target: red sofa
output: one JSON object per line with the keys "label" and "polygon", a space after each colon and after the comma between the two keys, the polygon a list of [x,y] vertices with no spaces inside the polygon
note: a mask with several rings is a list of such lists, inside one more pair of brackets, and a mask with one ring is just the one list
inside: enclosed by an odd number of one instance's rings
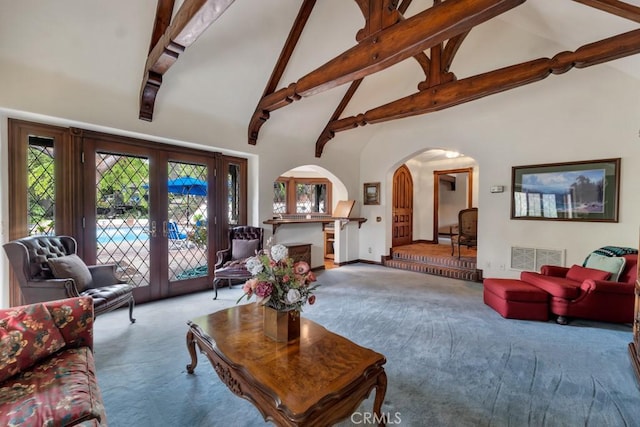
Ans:
{"label": "red sofa", "polygon": [[93,342],[93,303],[91,297],[86,296],[27,305],[0,310],[0,426],[73,426],[94,427],[107,425],[103,402],[97,382],[92,348]]}
{"label": "red sofa", "polygon": [[542,267],[540,273],[532,272],[521,272],[520,280],[545,291],[550,295],[550,312],[558,317],[558,323],[566,324],[570,318],[579,318],[618,323],[629,323],[633,322],[634,304],[634,285],[637,278],[638,253],[622,255],[626,261],[623,269],[617,281],[606,280],[608,276],[605,272],[604,277],[595,270],[575,265],[570,268],[546,265]]}

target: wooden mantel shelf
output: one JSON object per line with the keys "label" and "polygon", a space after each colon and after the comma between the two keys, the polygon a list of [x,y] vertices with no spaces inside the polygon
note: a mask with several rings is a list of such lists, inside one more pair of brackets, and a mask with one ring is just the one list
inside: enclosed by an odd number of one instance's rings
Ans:
{"label": "wooden mantel shelf", "polygon": [[298,224],[317,223],[322,224],[323,230],[326,225],[340,220],[342,230],[346,224],[350,222],[357,222],[360,229],[362,223],[366,222],[367,218],[353,218],[335,217],[317,218],[310,218],[312,219],[285,218],[281,219],[277,218],[265,220],[263,223],[272,225],[272,231],[274,235],[280,225],[293,224]]}

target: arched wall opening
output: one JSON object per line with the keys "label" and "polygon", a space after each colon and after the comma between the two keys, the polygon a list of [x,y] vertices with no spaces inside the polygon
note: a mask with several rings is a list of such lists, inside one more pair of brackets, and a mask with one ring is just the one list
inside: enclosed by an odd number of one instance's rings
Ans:
{"label": "arched wall opening", "polygon": [[[464,169],[473,169],[472,175],[467,182],[471,182],[471,189],[462,188],[472,201],[473,206],[477,206],[478,198],[479,166],[477,161],[473,158],[460,153],[456,156],[452,156],[450,150],[446,148],[429,148],[412,154],[397,162],[388,169],[385,174],[386,186],[386,200],[391,201],[387,204],[385,212],[387,225],[385,233],[385,247],[388,252],[392,244],[393,188],[393,177],[396,170],[404,164],[408,167],[412,175],[414,187],[413,195],[414,199],[413,208],[413,241],[434,242],[438,239],[436,224],[435,197],[436,176],[435,171],[452,171]],[[450,221],[451,212],[445,212],[443,217],[443,221]]]}
{"label": "arched wall opening", "polygon": [[[267,231],[272,233],[271,244],[278,243],[288,245],[311,245],[311,260],[310,264],[312,268],[317,268],[340,263],[352,259],[357,257],[357,234],[348,230],[338,228],[335,232],[335,242],[331,240],[331,251],[335,256],[329,260],[325,258],[327,251],[327,237],[326,228],[330,228],[334,224],[312,223],[291,223],[278,226],[275,232],[271,229]],[[332,172],[320,166],[310,164],[293,167],[272,178],[274,182],[281,178],[292,178],[311,179],[320,178],[328,180],[331,186],[330,194],[331,212],[333,212],[339,201],[358,198],[354,195],[350,195],[344,183]],[[277,219],[281,216],[274,213],[273,218]]]}

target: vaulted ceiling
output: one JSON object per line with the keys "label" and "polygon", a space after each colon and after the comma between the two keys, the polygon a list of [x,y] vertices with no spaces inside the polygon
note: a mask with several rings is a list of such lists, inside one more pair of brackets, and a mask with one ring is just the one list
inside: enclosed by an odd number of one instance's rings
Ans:
{"label": "vaulted ceiling", "polygon": [[[314,49],[299,43],[314,16],[317,0],[300,0],[286,4],[296,12],[270,76],[264,75],[264,90],[251,116],[246,117],[248,144],[259,142],[260,130],[268,121],[272,112],[281,109],[292,108],[303,99],[344,86],[342,98],[333,106],[333,113],[322,118],[326,123],[317,138],[314,155],[320,157],[328,142],[337,137],[338,133],[364,126],[434,112],[542,80],[553,74],[564,74],[575,68],[583,68],[614,61],[616,66],[640,79],[640,3],[630,0],[459,0],[355,0],[349,5],[334,3],[335,22],[327,21],[322,27],[330,34],[356,4],[362,19],[354,21],[352,45],[346,48],[336,45],[334,57],[289,81],[284,78],[293,56],[314,56]],[[172,84],[171,68],[189,48],[212,31],[241,0],[184,0],[180,5],[173,0],[158,0],[153,30],[149,35],[150,45],[140,91],[140,119],[151,121],[159,92]],[[489,68],[477,70],[456,66],[459,56],[479,53],[463,49],[467,45],[487,49],[480,55],[492,55],[500,46],[500,34],[496,34],[496,45],[478,46],[468,41],[477,28],[492,20],[503,20],[550,42],[545,55],[526,54],[535,50],[524,44],[518,57],[502,58]],[[374,74],[383,72],[404,61],[414,61],[423,76],[413,82],[415,90],[408,94],[399,91],[383,104],[366,106],[357,113],[345,114],[363,81]],[[236,38],[241,39],[251,32],[238,23]],[[216,59],[214,54],[208,61],[215,65]],[[261,28],[268,31],[268,25]]]}
{"label": "vaulted ceiling", "polygon": [[[322,161],[359,155],[370,141],[401,136],[403,128],[416,137],[410,128],[434,129],[474,120],[473,115],[486,115],[485,120],[499,120],[501,107],[517,111],[527,102],[526,115],[556,106],[543,102],[549,89],[557,91],[548,100],[591,91],[591,79],[614,79],[634,85],[640,80],[639,38],[640,0],[412,0],[149,0],[80,1],[0,0],[0,69],[3,73],[0,105],[166,139],[243,153],[259,153],[274,146],[284,151],[293,146],[297,155],[322,156]],[[447,143],[424,135],[424,148],[448,148]],[[592,104],[574,108],[622,108],[609,98],[605,106],[594,98]],[[452,140],[461,137],[463,130],[451,129]],[[600,91],[614,86],[598,82]],[[558,116],[572,112],[553,109]]]}

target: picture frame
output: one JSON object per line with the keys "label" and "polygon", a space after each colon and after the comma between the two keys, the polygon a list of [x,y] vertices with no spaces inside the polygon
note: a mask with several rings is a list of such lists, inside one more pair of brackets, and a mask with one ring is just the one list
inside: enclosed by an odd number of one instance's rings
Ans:
{"label": "picture frame", "polygon": [[364,188],[363,195],[364,205],[380,205],[380,185],[379,181],[374,183],[364,183]]}
{"label": "picture frame", "polygon": [[511,219],[569,221],[618,222],[620,175],[620,158],[532,165],[512,167],[511,204]]}

